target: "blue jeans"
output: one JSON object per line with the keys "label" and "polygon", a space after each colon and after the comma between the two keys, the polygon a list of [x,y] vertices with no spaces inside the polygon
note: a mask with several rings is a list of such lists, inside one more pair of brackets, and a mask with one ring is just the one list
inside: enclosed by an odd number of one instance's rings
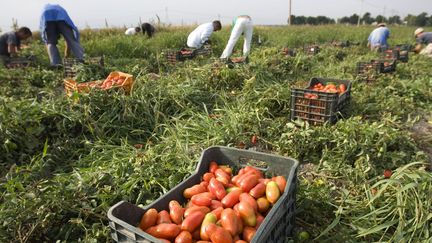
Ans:
{"label": "blue jeans", "polygon": [[46,25],[47,47],[48,53],[50,60],[50,65],[56,65],[61,64],[61,59],[59,51],[57,47],[58,41],[61,35],[63,36],[69,49],[70,49],[75,58],[83,61],[84,51],[80,43],[76,38],[71,27],[67,25],[65,21],[48,21]]}

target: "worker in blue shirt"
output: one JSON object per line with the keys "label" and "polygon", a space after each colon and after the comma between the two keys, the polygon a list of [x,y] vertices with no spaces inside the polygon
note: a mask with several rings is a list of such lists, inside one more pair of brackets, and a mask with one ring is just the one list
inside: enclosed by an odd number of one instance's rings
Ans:
{"label": "worker in blue shirt", "polygon": [[76,59],[83,60],[84,52],[83,48],[80,44],[79,36],[79,32],[77,28],[72,21],[65,9],[59,5],[55,4],[46,4],[43,9],[42,14],[40,20],[40,29],[41,37],[45,44],[46,44],[51,66],[61,66],[61,60],[59,51],[57,47],[58,41],[61,35],[65,38],[66,44],[65,57],[69,57],[71,51]]}
{"label": "worker in blue shirt", "polygon": [[368,47],[372,50],[386,50],[388,47],[387,39],[390,37],[390,32],[385,23],[380,23],[377,28],[372,31],[368,38]]}

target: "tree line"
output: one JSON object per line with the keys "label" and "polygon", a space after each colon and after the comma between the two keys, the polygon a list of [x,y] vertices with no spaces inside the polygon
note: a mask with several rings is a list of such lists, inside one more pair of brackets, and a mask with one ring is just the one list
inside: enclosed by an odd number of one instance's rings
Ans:
{"label": "tree line", "polygon": [[345,24],[350,24],[354,25],[361,24],[369,25],[375,23],[379,23],[384,22],[388,24],[395,24],[399,25],[404,24],[412,26],[432,26],[432,15],[429,15],[425,12],[418,15],[414,15],[410,14],[403,18],[397,15],[387,17],[380,15],[373,17],[370,12],[366,12],[361,18],[357,13],[350,16],[346,16],[338,19],[334,19],[324,16],[318,16],[314,17],[310,16],[298,16],[292,15],[291,20],[293,25],[302,25],[306,24],[313,25],[332,24],[336,23]]}

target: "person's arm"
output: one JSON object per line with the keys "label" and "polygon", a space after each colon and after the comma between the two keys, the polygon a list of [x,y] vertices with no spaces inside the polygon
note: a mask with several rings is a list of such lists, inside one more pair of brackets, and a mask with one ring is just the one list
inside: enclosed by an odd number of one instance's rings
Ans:
{"label": "person's arm", "polygon": [[211,26],[211,29],[209,28],[201,34],[201,44],[203,44],[207,41],[208,41],[210,37],[213,32],[213,26]]}
{"label": "person's arm", "polygon": [[414,52],[418,54],[422,50],[423,44],[422,46],[423,42],[423,41],[419,35],[417,38],[416,36],[416,44],[414,48]]}
{"label": "person's arm", "polygon": [[418,54],[421,50],[422,48],[422,44],[421,43],[417,43],[414,49],[414,52]]}
{"label": "person's arm", "polygon": [[14,44],[8,44],[8,52],[10,55],[11,56],[17,56],[17,46]]}

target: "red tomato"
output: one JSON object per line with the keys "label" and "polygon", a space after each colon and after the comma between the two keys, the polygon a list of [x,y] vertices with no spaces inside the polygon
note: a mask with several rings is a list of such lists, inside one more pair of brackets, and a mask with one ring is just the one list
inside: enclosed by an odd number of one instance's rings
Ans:
{"label": "red tomato", "polygon": [[211,212],[215,215],[216,215],[218,221],[221,217],[221,214],[223,210],[223,207],[220,207],[215,209]]}
{"label": "red tomato", "polygon": [[251,189],[257,185],[259,181],[257,180],[259,179],[257,175],[255,174],[250,174],[246,176],[239,182],[239,187],[245,192],[249,192]]}
{"label": "red tomato", "polygon": [[232,168],[228,167],[230,166],[224,165],[220,165],[219,168],[223,170],[229,175],[231,176],[232,174]]}
{"label": "red tomato", "polygon": [[255,135],[253,135],[251,139],[251,143],[254,145],[256,145],[257,141],[257,136]]}
{"label": "red tomato", "polygon": [[209,182],[211,178],[215,178],[215,175],[212,173],[208,172],[209,173],[205,173],[203,176],[203,180],[207,182]]}
{"label": "red tomato", "polygon": [[269,202],[273,204],[275,204],[278,199],[279,199],[280,195],[280,191],[278,186],[276,182],[272,181],[268,183],[267,182],[266,189],[266,197]]}
{"label": "red tomato", "polygon": [[197,231],[196,229],[192,235],[193,239],[196,240],[200,240],[201,239],[200,235],[200,231],[198,228]]}
{"label": "red tomato", "polygon": [[218,165],[215,161],[211,161],[213,162],[210,162],[209,168],[209,172],[214,173],[216,173],[214,172],[218,169]]}
{"label": "red tomato", "polygon": [[340,84],[339,87],[340,93],[344,93],[346,90],[346,86],[344,84]]}
{"label": "red tomato", "polygon": [[276,182],[281,193],[283,193],[285,189],[287,183],[286,179],[282,176],[277,176],[271,179]]}
{"label": "red tomato", "polygon": [[243,237],[242,237],[245,241],[250,242],[251,242],[256,232],[256,229],[252,227],[245,227],[243,231]]}
{"label": "red tomato", "polygon": [[222,183],[222,184],[224,187],[228,186],[229,182],[229,179],[228,179],[224,177],[216,177],[216,181],[217,180]]}
{"label": "red tomato", "polygon": [[239,198],[240,202],[242,202],[242,201],[247,203],[252,207],[255,212],[259,211],[258,210],[258,206],[256,201],[252,196],[247,193],[242,193]]}
{"label": "red tomato", "polygon": [[192,243],[193,241],[192,234],[190,232],[186,231],[182,231],[175,239],[175,243]]}
{"label": "red tomato", "polygon": [[184,230],[188,231],[192,233],[200,226],[205,216],[206,215],[202,212],[200,211],[196,211],[192,213],[189,216],[184,219],[181,225],[181,229]]}
{"label": "red tomato", "polygon": [[233,209],[229,208],[222,210],[221,219],[221,223],[222,227],[230,233],[233,237],[239,233],[238,222],[236,222],[240,220],[237,216]]}
{"label": "red tomato", "polygon": [[230,192],[221,200],[221,202],[224,208],[231,208],[236,204],[240,201],[239,200],[240,194],[242,194],[242,190],[241,189],[237,189]]}
{"label": "red tomato", "polygon": [[221,201],[216,200],[212,200],[210,207],[211,210],[213,210],[220,207],[223,207],[223,205]]}
{"label": "red tomato", "polygon": [[184,197],[188,199],[192,197],[192,196],[200,193],[208,191],[206,190],[208,189],[200,185],[195,185],[191,187],[184,190],[183,195]]}
{"label": "red tomato", "polygon": [[260,179],[259,182],[263,182],[265,186],[266,185],[268,185],[266,184],[272,180],[267,178],[265,179]]}
{"label": "red tomato", "polygon": [[257,199],[265,195],[266,185],[265,186],[264,182],[259,182],[256,186],[249,191],[249,194],[255,198],[256,199]]}
{"label": "red tomato", "polygon": [[262,213],[266,213],[270,207],[270,204],[266,197],[262,197],[258,199],[257,200],[258,212]]}
{"label": "red tomato", "polygon": [[158,213],[158,216],[156,224],[158,225],[161,224],[171,224],[172,222],[170,216],[170,215],[167,210],[163,210]]}
{"label": "red tomato", "polygon": [[211,205],[212,199],[212,198],[208,196],[208,195],[204,193],[199,193],[201,194],[197,194],[193,196],[192,196],[191,200],[194,205],[200,206],[204,206],[209,207]]}
{"label": "red tomato", "polygon": [[238,212],[239,212],[244,225],[248,226],[255,227],[257,222],[256,223],[256,218],[255,211],[248,203],[244,201],[240,201],[238,208]]}
{"label": "red tomato", "polygon": [[264,217],[260,214],[259,213],[256,215],[257,219],[257,224],[255,228],[255,229],[259,230],[258,229],[262,223],[264,219]]}
{"label": "red tomato", "polygon": [[142,217],[139,225],[140,229],[144,230],[144,231],[150,227],[156,225],[158,214],[157,210],[153,208],[147,210]]}
{"label": "red tomato", "polygon": [[228,182],[231,178],[231,177],[227,172],[226,173],[223,169],[219,168],[215,171],[215,176],[216,178],[221,177],[226,178]]}
{"label": "red tomato", "polygon": [[251,166],[246,166],[245,168],[244,166],[245,172],[252,172],[258,176],[259,178],[263,178],[263,174],[262,171],[259,170]]}
{"label": "red tomato", "polygon": [[185,209],[182,208],[182,207],[177,201],[173,200],[169,202],[169,208],[170,212],[169,212],[172,222],[176,224],[181,224],[183,216]]}
{"label": "red tomato", "polygon": [[239,174],[237,175],[236,175],[231,178],[231,182],[234,184],[237,184],[239,179],[241,178],[241,175]]}
{"label": "red tomato", "polygon": [[392,175],[392,171],[388,169],[387,169],[385,170],[384,171],[384,178],[386,178],[386,179],[391,177]]}
{"label": "red tomato", "polygon": [[157,238],[160,238],[172,240],[176,238],[177,236],[181,231],[180,226],[175,224],[161,224],[148,228],[145,232]]}
{"label": "red tomato", "polygon": [[198,185],[204,186],[202,187],[207,188],[208,186],[208,182],[204,181],[203,181]]}
{"label": "red tomato", "polygon": [[238,173],[238,175],[243,175],[245,173],[245,169],[243,168],[241,168]]}
{"label": "red tomato", "polygon": [[225,189],[222,183],[217,180],[214,178],[212,178],[209,183],[209,187],[208,188],[210,192],[214,195],[220,200],[222,200],[224,196],[225,198],[226,193]]}
{"label": "red tomato", "polygon": [[210,237],[212,243],[231,243],[233,240],[231,234],[226,230],[221,227],[219,227],[214,224],[211,224],[207,226],[206,231]]}
{"label": "red tomato", "polygon": [[184,215],[185,219],[187,217],[194,212],[197,211],[204,212],[202,213],[206,214],[210,212],[210,209],[208,207],[202,206],[193,206],[191,207],[186,209]]}
{"label": "red tomato", "polygon": [[200,228],[200,236],[202,240],[209,240],[210,238],[206,232],[206,227],[210,224],[215,224],[217,220],[217,218],[215,214],[211,212],[206,214]]}

